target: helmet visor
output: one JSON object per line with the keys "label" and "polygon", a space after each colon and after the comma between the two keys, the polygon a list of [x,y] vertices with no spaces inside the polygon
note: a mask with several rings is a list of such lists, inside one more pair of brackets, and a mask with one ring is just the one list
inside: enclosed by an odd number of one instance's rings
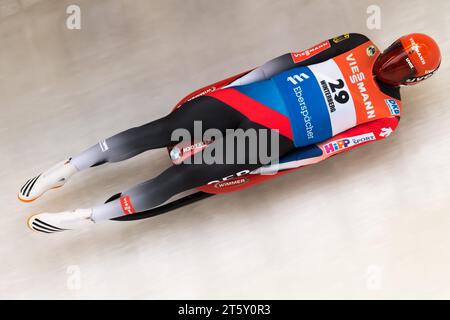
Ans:
{"label": "helmet visor", "polygon": [[415,77],[417,72],[407,52],[404,48],[400,40],[397,40],[382,53],[375,64],[375,71],[378,78],[382,81],[392,85],[404,84],[407,79]]}

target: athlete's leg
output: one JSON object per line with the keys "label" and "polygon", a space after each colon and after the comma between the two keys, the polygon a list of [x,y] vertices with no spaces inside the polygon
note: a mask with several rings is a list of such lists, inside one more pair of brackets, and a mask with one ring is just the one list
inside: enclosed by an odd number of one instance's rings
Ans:
{"label": "athlete's leg", "polygon": [[[245,132],[241,131],[235,135],[235,141],[233,157],[229,157],[234,161],[242,160],[244,164],[229,163],[219,164],[189,164],[185,163],[170,167],[158,176],[118,195],[111,201],[90,209],[79,209],[75,211],[59,213],[43,213],[31,217],[28,224],[34,230],[44,232],[56,232],[62,229],[73,229],[91,223],[122,216],[127,213],[140,212],[150,209],[161,204],[180,193],[208,183],[246,170],[251,171],[261,166],[261,158],[257,157],[254,163],[253,152],[260,152],[252,147]],[[271,147],[272,137],[268,130],[267,135],[257,136],[257,146],[263,145],[263,149],[267,150],[267,160],[274,161],[294,148],[293,142],[288,138],[277,134],[278,146]],[[205,149],[204,153],[211,150],[223,148],[223,159],[227,159],[229,149],[228,140],[226,136],[225,139],[217,139]],[[244,120],[243,127],[261,128],[262,126]],[[244,156],[238,153],[243,144]]]}
{"label": "athlete's leg", "polygon": [[[94,208],[91,218],[96,222],[117,217],[134,212],[141,212],[150,209],[163,203],[172,197],[182,192],[234,174],[248,170],[249,172],[261,166],[261,159],[257,157],[253,157],[255,150],[249,143],[247,135],[243,131],[236,134],[236,138],[234,148],[233,163],[215,164],[183,164],[170,167],[158,176],[131,189],[121,194],[120,198]],[[267,143],[264,147],[263,153],[267,151],[267,161],[277,161],[280,156],[290,151],[294,148],[293,142],[289,139],[283,136],[277,134],[266,129],[267,135],[263,142]],[[223,158],[226,159],[228,150],[226,139],[214,141],[208,148],[219,148],[223,145]],[[271,150],[271,143],[274,135],[277,135],[277,150]],[[245,121],[243,126],[247,129],[250,125],[254,128],[259,127],[263,127],[249,121]],[[240,154],[239,146],[245,146],[244,155]],[[257,145],[259,146],[261,136],[257,136]],[[238,159],[243,164],[237,164]]]}
{"label": "athlete's leg", "polygon": [[71,163],[79,170],[81,170],[107,162],[117,162],[130,158],[148,150],[165,147],[180,142],[172,140],[172,133],[177,129],[187,129],[193,136],[194,132],[194,121],[201,121],[203,129],[216,128],[222,131],[228,128],[236,128],[244,118],[242,114],[218,100],[207,96],[203,96],[187,102],[175,111],[164,117],[144,125],[132,128],[122,132],[104,140],[71,159]]}
{"label": "athlete's leg", "polygon": [[223,131],[227,128],[234,128],[245,118],[242,114],[220,101],[208,96],[203,96],[187,102],[179,108],[165,117],[141,126],[129,129],[104,140],[81,153],[56,165],[49,170],[34,178],[29,180],[21,189],[18,196],[20,200],[27,202],[32,201],[48,190],[61,186],[75,173],[90,167],[107,162],[115,162],[130,158],[147,150],[168,146],[178,142],[170,140],[172,133],[175,129],[184,128],[194,135],[194,121],[201,121],[203,130],[210,128],[216,128]]}

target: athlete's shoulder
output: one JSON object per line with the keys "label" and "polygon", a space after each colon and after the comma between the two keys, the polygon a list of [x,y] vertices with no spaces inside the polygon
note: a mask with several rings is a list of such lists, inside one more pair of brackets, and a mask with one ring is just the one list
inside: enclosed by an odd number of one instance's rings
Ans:
{"label": "athlete's shoulder", "polygon": [[[364,35],[357,33],[346,33],[327,40],[316,46],[308,50],[309,56],[310,58],[303,62],[304,65],[314,64],[320,62],[330,59],[342,54],[350,51],[361,45],[370,41],[368,37]],[[302,56],[304,51],[297,55]]]}

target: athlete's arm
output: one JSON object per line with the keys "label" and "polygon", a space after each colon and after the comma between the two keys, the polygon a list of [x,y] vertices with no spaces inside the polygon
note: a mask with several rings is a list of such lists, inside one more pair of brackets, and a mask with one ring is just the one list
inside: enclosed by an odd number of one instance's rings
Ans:
{"label": "athlete's arm", "polygon": [[397,128],[400,117],[393,116],[379,119],[353,127],[322,142],[315,144],[297,148],[285,156],[280,159],[280,163],[275,165],[263,167],[258,169],[253,173],[271,174],[277,171],[294,169],[316,163],[338,154],[366,144],[386,138]]}
{"label": "athlete's arm", "polygon": [[370,40],[365,35],[354,33],[349,33],[324,41],[304,51],[288,53],[273,59],[236,80],[232,82],[229,86],[243,85],[262,80],[266,80],[279,73],[295,67],[305,66],[322,62],[348,51]]}

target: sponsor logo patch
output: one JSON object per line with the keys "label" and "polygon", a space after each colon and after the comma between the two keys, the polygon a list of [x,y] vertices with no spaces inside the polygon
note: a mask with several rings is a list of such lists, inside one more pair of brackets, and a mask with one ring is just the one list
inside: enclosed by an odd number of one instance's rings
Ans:
{"label": "sponsor logo patch", "polygon": [[203,96],[216,90],[216,87],[212,86],[213,87],[210,87],[199,93],[194,95],[194,96],[188,98],[186,101],[190,101],[197,98],[201,96]]}
{"label": "sponsor logo patch", "polygon": [[371,57],[375,55],[376,54],[376,50],[375,46],[371,45],[367,47],[366,52],[369,57]]}
{"label": "sponsor logo patch", "polygon": [[382,128],[379,134],[379,136],[383,137],[385,138],[389,136],[393,131],[391,127],[386,127],[388,128]]}
{"label": "sponsor logo patch", "polygon": [[131,203],[130,197],[128,195],[120,198],[120,203],[124,214],[127,215],[132,214],[136,212]]}
{"label": "sponsor logo patch", "polygon": [[432,76],[433,74],[433,72],[432,72],[428,74],[423,76],[410,78],[406,80],[406,83],[413,83],[422,81]]}
{"label": "sponsor logo patch", "polygon": [[215,183],[214,186],[216,188],[222,188],[239,186],[244,184],[248,182],[250,180],[247,178],[234,178],[236,179],[232,179]]}
{"label": "sponsor logo patch", "polygon": [[343,34],[343,35],[333,38],[333,42],[336,43],[338,43],[342,41],[350,38],[350,35],[348,34]]}
{"label": "sponsor logo patch", "polygon": [[332,154],[338,151],[363,143],[370,141],[376,140],[376,139],[375,135],[371,132],[371,133],[364,134],[356,136],[346,138],[333,141],[323,146],[326,153],[327,154]]}
{"label": "sponsor logo patch", "polygon": [[303,51],[291,53],[291,56],[294,63],[298,63],[307,59],[308,58],[313,56],[329,48],[330,48],[330,42],[327,40],[315,46],[310,48]]}
{"label": "sponsor logo patch", "polygon": [[422,64],[423,65],[427,64],[426,63],[425,59],[420,51],[420,47],[419,46],[411,36],[409,39],[411,46],[412,53],[411,51],[410,53],[412,54],[414,51],[417,55],[419,60]]}
{"label": "sponsor logo patch", "polygon": [[107,152],[105,151],[109,150],[109,147],[107,143],[106,144],[106,140],[103,140],[99,142],[99,145],[102,151],[103,152]]}
{"label": "sponsor logo patch", "polygon": [[394,99],[385,99],[385,102],[388,107],[390,111],[391,115],[399,115],[400,113],[400,109],[397,103]]}

